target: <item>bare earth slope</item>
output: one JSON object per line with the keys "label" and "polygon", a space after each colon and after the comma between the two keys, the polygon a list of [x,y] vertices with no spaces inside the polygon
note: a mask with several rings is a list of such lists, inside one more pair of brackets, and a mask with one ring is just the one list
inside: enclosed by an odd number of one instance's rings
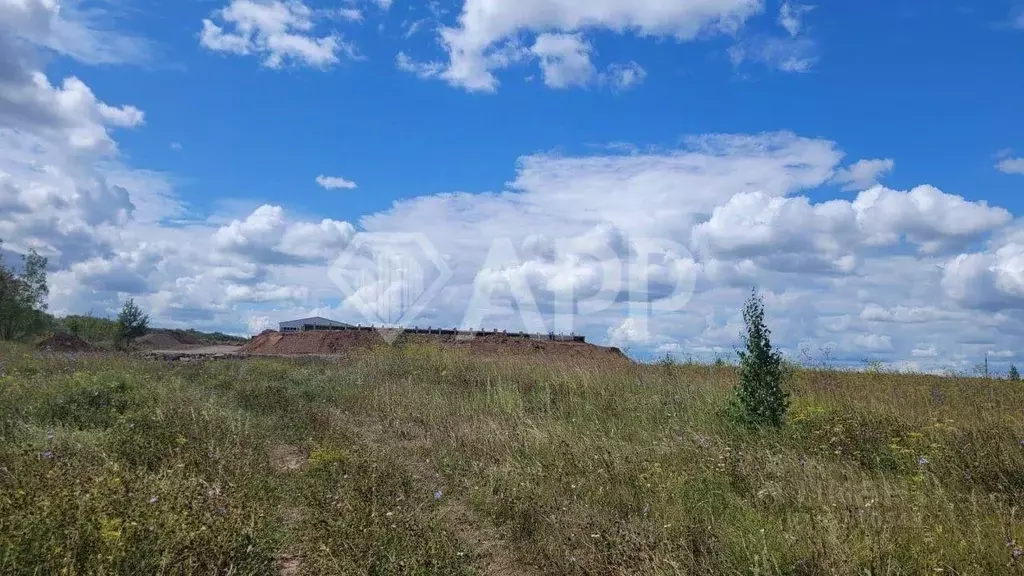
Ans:
{"label": "bare earth slope", "polygon": [[55,352],[87,352],[94,351],[94,348],[87,342],[70,334],[56,333],[48,333],[36,342],[36,347],[41,350]]}
{"label": "bare earth slope", "polygon": [[162,350],[173,350],[184,347],[186,344],[166,333],[150,333],[135,340],[135,345],[143,349]]}
{"label": "bare earth slope", "polygon": [[[413,345],[438,345],[442,347],[465,350],[477,358],[534,357],[538,359],[553,360],[615,362],[630,363],[629,359],[618,348],[597,346],[583,342],[552,341],[526,338],[516,338],[501,334],[488,334],[469,339],[460,339],[453,335],[402,334],[395,342],[396,346],[403,347]],[[389,344],[377,331],[315,331],[284,334],[268,330],[255,337],[237,351],[242,354],[265,355],[307,355],[340,354],[350,351]]]}

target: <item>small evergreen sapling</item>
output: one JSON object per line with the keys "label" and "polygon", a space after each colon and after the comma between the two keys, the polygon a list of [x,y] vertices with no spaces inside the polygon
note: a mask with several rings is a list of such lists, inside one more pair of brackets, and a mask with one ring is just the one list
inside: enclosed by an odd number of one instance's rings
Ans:
{"label": "small evergreen sapling", "polygon": [[124,304],[122,309],[117,318],[117,342],[120,347],[128,348],[135,339],[145,334],[148,327],[148,316],[135,304],[133,299],[129,299]]}
{"label": "small evergreen sapling", "polygon": [[765,325],[763,300],[755,289],[744,303],[743,314],[746,330],[744,337],[745,350],[739,351],[738,383],[734,389],[733,409],[743,421],[751,425],[780,427],[783,423],[789,406],[789,395],[782,388],[786,372],[781,354],[773,349],[770,340],[770,329]]}

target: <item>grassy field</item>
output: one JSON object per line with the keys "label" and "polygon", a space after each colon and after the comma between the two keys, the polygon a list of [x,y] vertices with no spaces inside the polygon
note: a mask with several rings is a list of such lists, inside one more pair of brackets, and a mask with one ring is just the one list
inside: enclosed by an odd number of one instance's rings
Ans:
{"label": "grassy field", "polygon": [[883,373],[795,372],[790,420],[780,432],[756,432],[737,427],[721,414],[735,377],[731,367],[664,365],[621,368],[538,366],[486,363],[434,349],[374,350],[347,360],[255,359],[177,364],[119,356],[42,355],[24,347],[0,343],[0,574],[1021,574],[1024,567],[1024,383]]}

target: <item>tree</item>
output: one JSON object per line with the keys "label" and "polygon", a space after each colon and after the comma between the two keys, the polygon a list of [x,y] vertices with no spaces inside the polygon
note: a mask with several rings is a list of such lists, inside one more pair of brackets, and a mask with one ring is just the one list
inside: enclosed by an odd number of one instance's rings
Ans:
{"label": "tree", "polygon": [[734,387],[733,409],[741,419],[750,425],[779,427],[783,424],[789,405],[789,395],[781,388],[787,375],[781,354],[773,349],[770,340],[770,329],[765,325],[763,300],[754,288],[746,301],[742,313],[746,329],[744,337],[745,350],[739,351],[738,384]]}
{"label": "tree", "polygon": [[64,323],[66,327],[72,336],[79,338],[82,331],[82,324],[78,317],[70,316],[64,319]]}
{"label": "tree", "polygon": [[1012,364],[1011,365],[1008,372],[1007,378],[1012,381],[1020,381],[1020,375],[1016,366]]}
{"label": "tree", "polygon": [[97,317],[90,311],[87,315],[68,315],[63,318],[62,322],[65,329],[75,336],[91,343],[108,342],[117,342],[120,329],[116,320]]}
{"label": "tree", "polygon": [[26,337],[45,326],[47,318],[45,312],[47,305],[48,288],[46,275],[47,259],[39,255],[34,249],[22,257],[22,270],[20,275],[11,268],[4,266],[2,258],[2,240],[0,240],[0,339],[9,340]]}
{"label": "tree", "polygon": [[136,338],[145,334],[148,327],[148,316],[135,304],[133,299],[129,299],[124,304],[121,311],[118,316],[117,321],[118,330],[117,337],[117,343],[121,346],[125,348],[129,347]]}

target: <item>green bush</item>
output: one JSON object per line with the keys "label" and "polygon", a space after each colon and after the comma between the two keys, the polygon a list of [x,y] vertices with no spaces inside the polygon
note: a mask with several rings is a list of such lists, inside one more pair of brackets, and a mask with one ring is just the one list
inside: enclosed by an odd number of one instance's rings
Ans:
{"label": "green bush", "polygon": [[130,406],[132,387],[125,376],[114,374],[92,375],[80,372],[73,375],[67,388],[60,392],[43,409],[45,419],[57,424],[82,428],[111,427],[119,416]]}

